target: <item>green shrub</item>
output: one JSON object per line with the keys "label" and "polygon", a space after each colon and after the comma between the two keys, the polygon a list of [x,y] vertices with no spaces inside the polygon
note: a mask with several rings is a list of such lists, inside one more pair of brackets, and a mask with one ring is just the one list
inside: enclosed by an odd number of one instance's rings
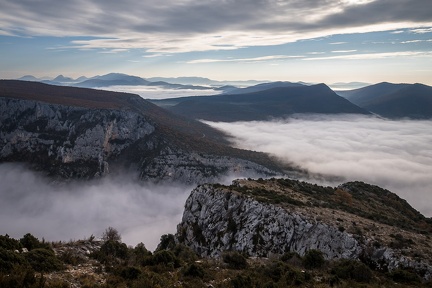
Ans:
{"label": "green shrub", "polygon": [[409,284],[414,284],[419,283],[421,282],[420,277],[416,274],[410,271],[403,269],[397,269],[390,273],[390,276],[393,280],[394,281],[398,283]]}
{"label": "green shrub", "polygon": [[318,250],[312,249],[307,251],[303,259],[303,263],[305,267],[305,268],[309,269],[318,268],[322,267],[325,262],[325,260],[322,252]]}
{"label": "green shrub", "polygon": [[108,263],[115,262],[119,259],[125,260],[128,256],[128,249],[126,245],[126,244],[111,240],[109,240],[102,244],[102,245],[99,251],[95,252],[94,255],[95,258],[104,263]]}
{"label": "green shrub", "polygon": [[175,268],[179,267],[181,265],[180,264],[178,259],[173,252],[165,250],[160,250],[162,251],[157,251],[153,256],[151,261],[152,263],[152,265],[160,265],[158,264],[167,265],[171,265]]}
{"label": "green shrub", "polygon": [[0,272],[8,273],[9,272],[13,270],[14,266],[19,265],[25,264],[27,262],[26,261],[22,255],[18,253],[2,248],[0,248]]}
{"label": "green shrub", "polygon": [[35,288],[44,287],[45,279],[42,277],[38,279],[35,276],[34,270],[29,267],[23,266],[14,266],[12,270],[8,274],[0,273],[0,287],[5,288],[11,288],[22,287]]}
{"label": "green shrub", "polygon": [[247,268],[247,261],[245,257],[243,255],[236,251],[227,251],[222,254],[222,258],[225,263],[227,263],[229,268],[236,269],[243,269]]}
{"label": "green shrub", "polygon": [[53,251],[51,250],[40,248],[36,248],[24,254],[25,258],[34,270],[38,272],[48,272],[57,271],[63,269],[63,265],[56,257]]}
{"label": "green shrub", "polygon": [[333,267],[331,273],[338,277],[338,278],[347,280],[349,279],[353,280],[357,282],[369,283],[372,279],[373,275],[371,269],[363,263],[359,261],[348,259],[342,259],[335,262]]}
{"label": "green shrub", "polygon": [[35,238],[32,234],[28,233],[24,235],[19,241],[21,245],[29,250],[29,251],[33,249],[39,248],[50,249],[50,248],[49,244],[43,241],[44,242],[40,242],[36,236]]}
{"label": "green shrub", "polygon": [[253,283],[251,278],[249,275],[245,276],[238,274],[236,277],[231,280],[231,285],[235,288],[248,288],[253,287]]}
{"label": "green shrub", "polygon": [[6,234],[5,236],[1,235],[0,236],[0,248],[3,248],[7,250],[19,250],[21,247],[21,245],[19,241],[15,239],[11,238]]}
{"label": "green shrub", "polygon": [[203,278],[205,274],[205,270],[199,265],[195,263],[193,263],[189,265],[183,270],[183,275],[186,277],[190,277]]}
{"label": "green shrub", "polygon": [[181,244],[177,244],[172,251],[178,258],[179,260],[184,262],[187,263],[192,263],[199,259],[198,258],[197,254],[190,248],[186,246]]}
{"label": "green shrub", "polygon": [[174,235],[172,234],[165,234],[161,236],[160,241],[155,251],[165,250],[169,250],[173,249],[176,245]]}
{"label": "green shrub", "polygon": [[135,267],[128,266],[121,269],[120,274],[120,276],[126,280],[134,280],[138,278],[140,276],[141,272],[142,271]]}
{"label": "green shrub", "polygon": [[128,262],[131,265],[145,265],[145,264],[150,257],[151,259],[152,253],[148,251],[143,243],[139,243],[134,248],[129,251],[129,255]]}

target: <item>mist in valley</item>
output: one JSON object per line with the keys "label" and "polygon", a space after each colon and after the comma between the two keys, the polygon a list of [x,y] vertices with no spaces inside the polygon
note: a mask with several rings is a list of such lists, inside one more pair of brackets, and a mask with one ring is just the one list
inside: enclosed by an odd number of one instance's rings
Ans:
{"label": "mist in valley", "polygon": [[161,234],[175,233],[177,224],[181,221],[184,204],[193,187],[175,183],[163,185],[159,184],[141,183],[127,175],[118,176],[87,182],[75,183],[50,183],[48,179],[17,164],[0,164],[0,200],[0,235],[8,234],[15,238],[20,238],[27,233],[31,233],[40,239],[44,238],[48,241],[64,241],[85,239],[92,235],[99,238],[108,226],[116,228],[121,234],[123,242],[135,246],[138,242],[143,242],[149,250],[154,250],[159,242]]}
{"label": "mist in valley", "polygon": [[[205,122],[227,133],[232,136],[233,145],[240,148],[266,152],[272,154],[285,161],[293,163],[314,173],[320,173],[331,176],[343,176],[343,182],[357,180],[380,186],[397,194],[426,216],[432,217],[432,151],[432,136],[431,132],[432,121],[419,121],[405,120],[393,121],[371,116],[345,115],[334,116],[324,115],[296,115],[290,119],[258,122],[237,122],[233,123],[211,122]],[[336,186],[342,182],[322,183]]]}
{"label": "mist in valley", "polygon": [[220,92],[214,90],[209,87],[209,89],[170,89],[162,87],[154,86],[139,86],[141,85],[133,86],[122,85],[120,86],[115,86],[101,87],[97,89],[112,91],[128,93],[136,94],[140,96],[145,99],[159,100],[162,99],[182,97],[193,96],[200,96],[213,95],[220,94]]}

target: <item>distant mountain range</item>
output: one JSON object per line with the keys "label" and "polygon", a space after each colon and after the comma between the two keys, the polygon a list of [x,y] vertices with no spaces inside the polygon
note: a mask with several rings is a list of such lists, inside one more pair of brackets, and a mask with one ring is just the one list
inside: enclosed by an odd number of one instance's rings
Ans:
{"label": "distant mountain range", "polygon": [[[296,101],[290,93],[298,93],[290,88],[313,87],[317,85],[303,82],[265,82],[253,80],[243,81],[217,81],[201,77],[154,77],[145,79],[140,77],[119,73],[110,73],[105,75],[100,75],[89,78],[82,76],[76,79],[60,75],[51,80],[37,78],[31,75],[22,76],[20,80],[41,82],[54,85],[82,87],[87,88],[97,88],[117,86],[146,86],[159,87],[163,89],[214,90],[216,98],[209,98],[205,96],[199,96],[168,99],[152,101],[162,107],[187,117],[198,117],[202,119],[216,119],[220,121],[251,120],[261,120],[270,117],[281,117],[294,113],[365,113],[365,110],[388,118],[402,118],[425,119],[432,117],[432,95],[430,86],[419,84],[396,84],[384,82],[372,85],[363,82],[335,83],[329,85],[334,89],[356,87],[362,87],[349,90],[336,90],[336,93],[358,106],[354,108],[340,100],[336,103],[334,99],[327,102],[316,94],[316,88],[311,88],[312,93],[307,97],[299,98]],[[247,95],[248,100],[239,100],[243,97],[232,97],[232,95],[242,95],[253,94],[261,91],[268,101],[258,100],[259,95]],[[274,99],[276,93],[282,93],[285,97]],[[328,98],[332,91],[328,86],[325,92]],[[357,112],[359,107],[365,109],[361,112]],[[276,88],[281,90],[264,92]],[[212,107],[207,107],[206,102],[211,103]],[[303,101],[311,101],[307,103],[299,104]],[[228,100],[224,95],[230,95]],[[314,100],[310,95],[315,95]],[[291,100],[288,101],[288,93]]]}
{"label": "distant mountain range", "polygon": [[[165,81],[159,80],[150,81],[140,77],[119,73],[111,73],[104,75],[96,76],[89,78],[82,76],[76,79],[60,75],[51,80],[38,78],[31,75],[26,75],[16,80],[39,82],[52,85],[69,86],[88,88],[98,88],[114,86],[156,86],[168,89],[178,89],[201,90],[207,90],[212,89],[212,87],[206,86],[201,86],[189,84],[169,83]],[[226,89],[219,89],[214,91],[217,92],[220,90],[224,91]],[[193,79],[198,77],[186,77]]]}
{"label": "distant mountain range", "polygon": [[384,82],[358,89],[347,91],[338,91],[337,93],[352,102],[365,109],[384,117],[391,118],[402,118],[406,117],[416,119],[432,118],[432,87],[421,84],[395,84]]}
{"label": "distant mountain range", "polygon": [[[160,100],[153,100],[154,103],[182,116],[213,121],[225,121],[229,122],[236,121],[267,120],[273,118],[285,117],[297,113],[316,113],[335,114],[346,113],[369,114],[369,112],[353,104],[337,94],[324,84],[308,86],[297,84],[282,82],[283,87],[277,87],[255,92],[240,94],[227,94],[212,96],[200,96],[176,98]],[[266,87],[272,87],[271,84]]]}

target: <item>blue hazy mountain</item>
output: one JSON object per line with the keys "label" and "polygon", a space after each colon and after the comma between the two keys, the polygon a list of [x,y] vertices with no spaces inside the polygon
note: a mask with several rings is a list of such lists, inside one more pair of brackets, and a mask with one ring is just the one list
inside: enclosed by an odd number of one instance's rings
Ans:
{"label": "blue hazy mountain", "polygon": [[384,117],[393,118],[402,118],[406,117],[416,119],[432,118],[432,87],[421,84],[396,84],[384,82],[358,89],[347,91],[338,91],[338,94],[361,107]]}
{"label": "blue hazy mountain", "polygon": [[297,113],[312,113],[335,114],[346,113],[365,114],[369,114],[369,112],[355,105],[337,94],[324,84],[316,84],[318,85],[306,86],[302,85],[298,86],[278,87],[252,93],[238,94],[225,94],[210,96],[199,96],[176,98],[160,100],[153,100],[152,102],[177,114],[194,119],[201,119],[213,121],[223,121],[227,122],[238,121],[267,120],[273,118],[285,117]]}
{"label": "blue hazy mountain", "polygon": [[262,83],[244,88],[235,88],[237,87],[229,88],[225,88],[224,93],[229,94],[241,94],[257,92],[279,87],[297,87],[306,86],[303,84],[290,82],[280,81],[276,81],[278,82],[274,82]]}

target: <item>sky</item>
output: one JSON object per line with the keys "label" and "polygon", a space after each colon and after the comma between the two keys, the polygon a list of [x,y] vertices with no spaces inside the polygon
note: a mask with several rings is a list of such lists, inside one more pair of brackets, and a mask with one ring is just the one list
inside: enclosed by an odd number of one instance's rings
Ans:
{"label": "sky", "polygon": [[202,1],[180,0],[173,1],[135,0],[114,1],[110,0],[71,0],[67,1],[47,0],[0,0],[0,78],[17,78],[29,74],[38,77],[54,77],[60,74],[76,78],[83,75],[87,77],[115,72],[145,77],[165,77],[198,76],[219,80],[277,80],[333,83],[356,81],[371,83],[386,81],[397,83],[421,83],[432,85],[432,2],[428,0],[316,0],[312,1],[296,0],[210,0]]}

